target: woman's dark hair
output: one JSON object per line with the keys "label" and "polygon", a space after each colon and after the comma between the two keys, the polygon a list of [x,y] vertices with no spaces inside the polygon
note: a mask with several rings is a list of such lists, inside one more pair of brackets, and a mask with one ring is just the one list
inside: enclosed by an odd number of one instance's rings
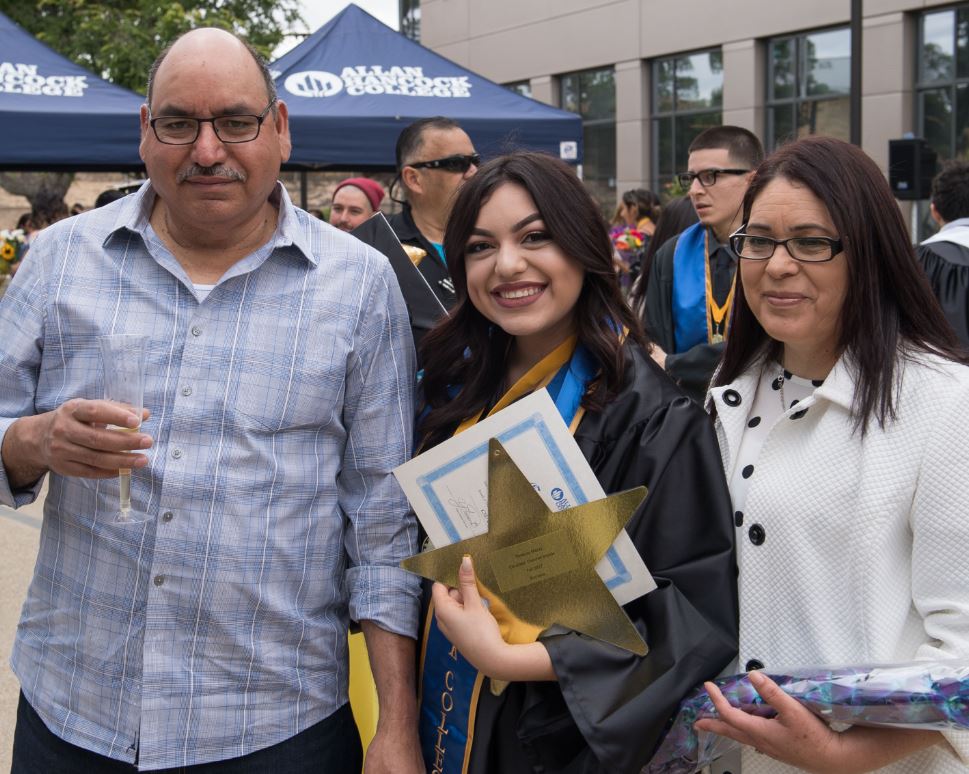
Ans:
{"label": "woman's dark hair", "polygon": [[692,202],[687,195],[671,199],[663,208],[641,264],[640,274],[630,297],[630,306],[635,310],[639,310],[645,300],[651,268],[656,254],[662,245],[699,220]]}
{"label": "woman's dark hair", "polygon": [[647,216],[655,222],[660,215],[661,207],[661,203],[659,197],[653,192],[647,189],[639,188],[629,190],[623,193],[622,198],[622,202],[628,206],[636,206],[639,220]]}
{"label": "woman's dark hair", "polygon": [[[844,245],[849,284],[840,314],[840,346],[855,370],[856,390],[852,412],[855,425],[864,435],[873,417],[881,427],[897,413],[896,357],[907,348],[929,352],[960,363],[967,360],[943,314],[914,253],[902,216],[883,174],[865,152],[845,142],[827,137],[810,137],[783,146],[759,166],[743,201],[743,223],[748,221],[753,204],[775,178],[806,187],[824,204]],[[770,338],[751,311],[743,292],[736,294],[730,332],[721,366],[714,380],[714,387],[731,383],[760,357],[778,358],[782,344]],[[742,275],[738,271],[737,282],[742,289]]]}
{"label": "woman's dark hair", "polygon": [[[583,407],[598,411],[621,389],[626,365],[618,329],[628,328],[627,339],[645,347],[646,340],[639,323],[623,301],[613,263],[613,249],[600,208],[568,165],[551,156],[532,152],[520,152],[499,157],[483,165],[459,190],[445,231],[444,248],[457,299],[449,317],[422,338],[421,357],[424,366],[423,391],[428,411],[419,429],[428,446],[447,438],[455,425],[491,405],[505,375],[506,357],[513,338],[477,311],[468,296],[465,257],[466,247],[482,208],[499,186],[511,183],[523,187],[533,200],[552,240],[585,270],[583,286],[574,309],[578,341],[585,346],[600,366],[599,382],[584,396]],[[461,389],[453,398],[448,387]]]}

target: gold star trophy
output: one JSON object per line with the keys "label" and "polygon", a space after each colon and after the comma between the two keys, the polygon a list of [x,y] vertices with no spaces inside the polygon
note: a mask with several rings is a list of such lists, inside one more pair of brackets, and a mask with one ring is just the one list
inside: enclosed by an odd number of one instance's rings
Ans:
{"label": "gold star trophy", "polygon": [[488,532],[401,561],[403,569],[457,588],[459,566],[465,553],[472,557],[480,594],[489,600],[489,609],[498,621],[504,640],[513,644],[534,642],[540,633],[555,623],[641,655],[647,654],[647,645],[597,573],[595,567],[647,494],[644,486],[558,512],[550,511],[500,443],[492,437],[488,446]]}

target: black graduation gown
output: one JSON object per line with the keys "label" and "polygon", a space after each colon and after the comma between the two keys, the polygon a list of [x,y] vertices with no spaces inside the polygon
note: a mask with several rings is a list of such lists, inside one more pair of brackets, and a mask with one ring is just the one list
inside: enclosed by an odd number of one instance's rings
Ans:
{"label": "black graduation gown", "polygon": [[[683,353],[675,353],[675,325],[672,300],[675,249],[678,237],[674,237],[663,244],[654,256],[645,299],[643,324],[650,336],[667,354],[666,371],[694,401],[703,406],[709,383],[723,353],[724,343],[709,344],[701,342]],[[726,293],[717,302],[721,302],[726,298]]]}
{"label": "black graduation gown", "polygon": [[650,493],[626,528],[659,586],[656,590],[624,607],[651,649],[644,659],[611,645],[565,629],[551,628],[540,637],[550,656],[559,682],[512,683],[500,697],[492,696],[486,679],[478,706],[469,771],[473,774],[522,774],[538,772],[626,774],[639,771],[651,755],[680,699],[699,683],[720,673],[736,655],[738,609],[731,505],[712,424],[700,408],[685,396],[639,347],[626,346],[631,362],[624,391],[600,414],[587,413],[576,430],[575,439],[608,494],[645,484]]}
{"label": "black graduation gown", "polygon": [[[432,290],[446,310],[450,311],[456,302],[456,295],[447,269],[441,261],[436,249],[417,228],[411,213],[410,205],[405,203],[401,212],[395,214],[388,218],[388,222],[402,244],[412,245],[422,249],[428,254],[418,265],[418,269],[427,281]],[[429,329],[412,325],[412,329],[415,345],[419,347],[422,337]],[[410,306],[421,303],[414,299],[405,299]],[[436,308],[433,313],[437,313]]]}
{"label": "black graduation gown", "polygon": [[918,247],[918,256],[923,266],[933,291],[939,301],[944,313],[964,348],[969,349],[969,248],[950,242],[934,242]]}

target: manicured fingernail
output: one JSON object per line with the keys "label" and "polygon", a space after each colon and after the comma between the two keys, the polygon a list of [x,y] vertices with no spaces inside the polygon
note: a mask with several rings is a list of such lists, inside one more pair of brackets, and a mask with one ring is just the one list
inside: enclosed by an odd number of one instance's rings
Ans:
{"label": "manicured fingernail", "polygon": [[126,425],[131,428],[137,428],[140,424],[140,419],[133,414],[129,414],[126,419]]}
{"label": "manicured fingernail", "polygon": [[752,683],[756,684],[758,683],[762,683],[764,679],[764,675],[758,670],[749,670],[748,673],[748,677]]}
{"label": "manicured fingernail", "polygon": [[144,436],[140,442],[140,448],[145,449],[151,448],[153,444],[152,438],[148,436]]}
{"label": "manicured fingernail", "polygon": [[461,563],[461,569],[465,571],[472,571],[472,563],[471,558],[469,554],[464,554]]}

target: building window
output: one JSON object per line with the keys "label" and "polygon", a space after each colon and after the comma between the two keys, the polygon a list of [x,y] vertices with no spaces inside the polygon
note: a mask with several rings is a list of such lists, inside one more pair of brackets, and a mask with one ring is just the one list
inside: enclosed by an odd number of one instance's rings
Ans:
{"label": "building window", "polygon": [[400,16],[400,32],[415,42],[420,42],[420,21],[421,17],[420,4],[420,0],[399,0]]}
{"label": "building window", "polygon": [[505,87],[514,92],[522,96],[530,98],[532,97],[532,92],[530,82],[529,80],[519,81],[505,84]]}
{"label": "building window", "polygon": [[689,145],[698,134],[708,128],[722,123],[723,70],[721,51],[716,49],[652,61],[652,184],[655,190],[671,190],[674,186],[674,177],[678,172],[686,171]]}
{"label": "building window", "polygon": [[616,104],[614,74],[612,68],[565,74],[560,77],[561,108],[579,114],[583,120],[583,179],[589,189],[603,207],[608,210],[614,206],[616,189]]}
{"label": "building window", "polygon": [[809,135],[818,134],[850,140],[850,28],[829,30],[771,39],[768,46],[767,131],[768,151],[788,141]]}
{"label": "building window", "polygon": [[917,92],[917,132],[928,141],[941,160],[952,159],[969,159],[969,4],[943,11],[922,14],[919,21]]}

